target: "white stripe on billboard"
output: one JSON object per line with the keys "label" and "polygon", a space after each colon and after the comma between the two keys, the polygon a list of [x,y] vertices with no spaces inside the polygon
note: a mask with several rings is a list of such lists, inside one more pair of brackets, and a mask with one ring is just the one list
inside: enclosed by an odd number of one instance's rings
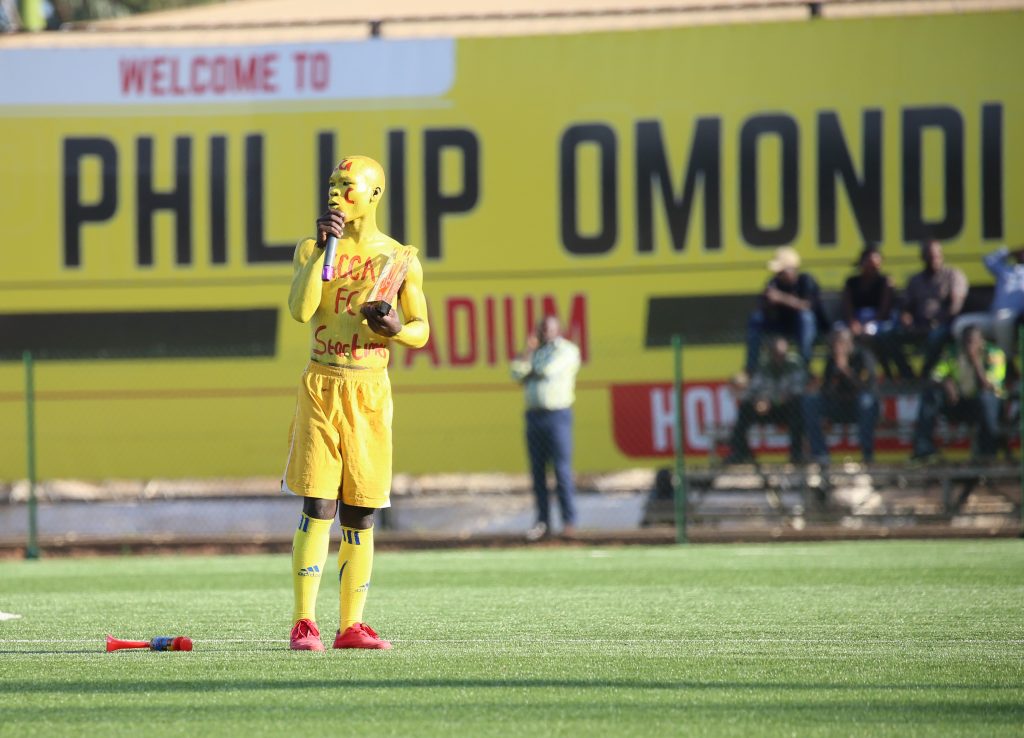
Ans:
{"label": "white stripe on billboard", "polygon": [[103,105],[162,104],[437,97],[446,94],[455,79],[455,42],[451,38],[403,41],[372,40],[353,42],[181,48],[27,49],[0,50],[0,80],[18,80],[17,84],[0,83],[0,105]]}

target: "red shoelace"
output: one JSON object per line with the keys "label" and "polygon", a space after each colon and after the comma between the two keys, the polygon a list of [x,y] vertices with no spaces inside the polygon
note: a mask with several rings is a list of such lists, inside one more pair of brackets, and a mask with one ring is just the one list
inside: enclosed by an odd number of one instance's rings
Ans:
{"label": "red shoelace", "polygon": [[294,639],[303,638],[311,636],[319,637],[319,632],[315,624],[307,620],[303,619],[296,624],[294,630]]}

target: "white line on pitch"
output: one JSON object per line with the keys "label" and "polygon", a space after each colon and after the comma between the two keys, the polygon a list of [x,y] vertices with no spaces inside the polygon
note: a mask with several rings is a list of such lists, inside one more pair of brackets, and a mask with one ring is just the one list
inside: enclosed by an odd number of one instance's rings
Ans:
{"label": "white line on pitch", "polygon": [[[880,645],[894,645],[916,643],[927,643],[937,645],[978,644],[1024,644],[1024,639],[955,639],[941,640],[928,638],[916,639],[859,639],[855,641],[842,639],[724,638],[642,638],[622,639],[618,638],[604,639],[548,639],[544,642],[569,644],[602,643],[633,644],[656,643],[789,643],[851,645],[869,644]],[[433,639],[413,639],[391,638],[394,643],[517,643],[524,639],[504,638],[456,639],[439,638]],[[0,639],[0,644],[74,644],[103,643],[103,638],[85,639]],[[258,638],[236,639],[214,638],[206,639],[192,639],[211,644],[228,643],[250,644],[271,643],[287,643],[289,639],[266,639]]]}
{"label": "white line on pitch", "polygon": [[[104,643],[104,638],[92,638],[90,639],[0,639],[0,644],[40,644],[44,643],[57,644],[73,644]],[[244,643],[248,644],[259,643],[287,643],[289,639],[236,639],[212,638],[205,641],[211,643]]]}

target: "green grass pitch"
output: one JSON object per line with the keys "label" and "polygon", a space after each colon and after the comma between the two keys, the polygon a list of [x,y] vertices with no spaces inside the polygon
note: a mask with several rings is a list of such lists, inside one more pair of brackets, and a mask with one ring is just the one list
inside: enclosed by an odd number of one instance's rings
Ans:
{"label": "green grass pitch", "polygon": [[[661,736],[1024,736],[1024,541],[987,541],[891,542],[399,552],[378,554],[366,620],[396,644],[391,652],[292,653],[287,650],[291,597],[288,556],[139,557],[0,562],[0,610],[24,617],[0,622],[0,736],[234,735],[239,736]],[[102,652],[105,633],[130,638],[185,634],[196,640],[193,653]],[[338,623],[335,578],[324,577],[318,615],[328,646]]]}

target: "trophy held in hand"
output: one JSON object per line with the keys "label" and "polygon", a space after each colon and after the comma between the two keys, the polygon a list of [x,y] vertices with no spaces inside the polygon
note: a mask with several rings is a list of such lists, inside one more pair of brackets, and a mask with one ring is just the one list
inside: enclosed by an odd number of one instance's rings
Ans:
{"label": "trophy held in hand", "polygon": [[400,289],[416,251],[414,247],[399,245],[387,259],[364,304],[361,309],[365,314],[371,311],[382,317],[388,316],[395,303]]}

